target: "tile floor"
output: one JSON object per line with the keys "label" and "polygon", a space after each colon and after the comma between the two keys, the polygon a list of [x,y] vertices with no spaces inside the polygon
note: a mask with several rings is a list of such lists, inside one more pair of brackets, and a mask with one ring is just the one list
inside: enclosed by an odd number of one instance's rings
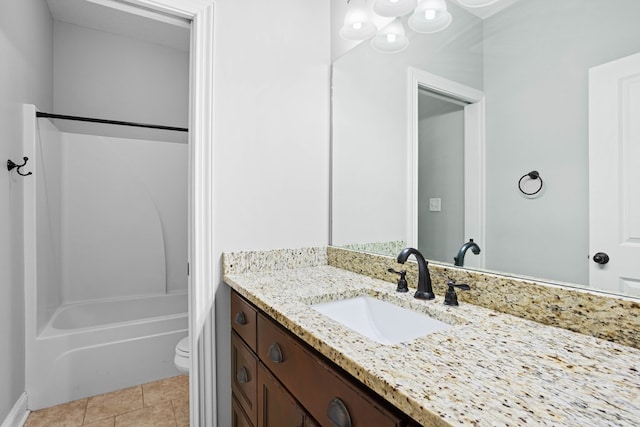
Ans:
{"label": "tile floor", "polygon": [[79,400],[32,412],[23,427],[76,427],[80,426],[97,427],[189,427],[188,375],[174,377]]}

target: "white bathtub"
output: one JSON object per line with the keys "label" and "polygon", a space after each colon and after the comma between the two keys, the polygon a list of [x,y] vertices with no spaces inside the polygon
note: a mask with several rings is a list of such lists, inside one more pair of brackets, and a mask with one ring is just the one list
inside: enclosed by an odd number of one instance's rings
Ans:
{"label": "white bathtub", "polygon": [[175,344],[188,334],[187,293],[97,301],[61,306],[53,315],[50,321],[29,345],[33,346],[27,360],[27,384],[29,409],[34,410],[78,399],[165,378],[179,374],[173,363]]}

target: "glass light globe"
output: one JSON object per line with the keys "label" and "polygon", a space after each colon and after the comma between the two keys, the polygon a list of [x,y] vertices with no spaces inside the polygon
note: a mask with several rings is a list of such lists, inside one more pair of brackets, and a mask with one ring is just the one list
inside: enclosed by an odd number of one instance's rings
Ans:
{"label": "glass light globe", "polygon": [[363,4],[358,4],[353,0],[352,0],[346,12],[344,24],[340,32],[341,37],[347,40],[365,40],[375,35],[378,28],[373,24],[370,12]]}
{"label": "glass light globe", "polygon": [[393,17],[402,16],[407,14],[411,12],[416,8],[417,4],[417,0],[376,0],[373,6],[374,12],[379,15],[385,17]]}
{"label": "glass light globe", "polygon": [[374,50],[383,53],[396,53],[404,50],[409,46],[409,41],[405,34],[404,28],[402,24],[398,19],[394,19],[393,21],[383,28],[379,30],[376,36],[371,39],[371,45]]}
{"label": "glass light globe", "polygon": [[413,31],[420,33],[433,33],[441,31],[447,28],[452,23],[452,17],[448,11],[445,0],[425,0],[420,2],[413,14],[409,19],[408,24]]}

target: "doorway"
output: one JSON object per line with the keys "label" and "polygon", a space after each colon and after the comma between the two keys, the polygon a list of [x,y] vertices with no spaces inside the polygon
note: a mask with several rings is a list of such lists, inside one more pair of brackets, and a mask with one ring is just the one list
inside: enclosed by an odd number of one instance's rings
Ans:
{"label": "doorway", "polygon": [[190,418],[193,426],[206,425],[215,425],[216,400],[215,389],[215,375],[204,375],[205,370],[210,373],[214,366],[213,322],[212,309],[214,290],[211,285],[220,276],[219,267],[212,262],[213,256],[213,127],[213,18],[214,6],[212,0],[63,0],[65,7],[73,8],[99,4],[130,16],[154,14],[165,18],[186,20],[190,25],[189,49],[188,122],[188,164],[189,183],[188,198],[189,211],[188,218],[188,301],[190,345]]}
{"label": "doorway", "polygon": [[464,108],[468,103],[444,96],[420,87],[418,111],[419,126],[418,133],[419,140],[418,201],[418,249],[427,259],[450,262],[464,240]]}
{"label": "doorway", "polygon": [[[444,252],[436,254],[436,261],[452,263],[458,249],[466,241],[473,239],[482,247],[485,241],[484,196],[485,181],[484,172],[484,94],[480,91],[418,69],[410,68],[408,78],[408,175],[408,222],[407,239],[409,246],[421,246],[428,247],[426,240],[435,240],[434,236],[429,236],[427,231],[420,233],[420,210],[439,215],[439,220],[447,213],[443,208],[443,200],[437,194],[442,188],[435,192],[427,191],[421,194],[420,185],[421,161],[430,158],[429,153],[421,152],[420,139],[421,131],[420,99],[428,96],[429,104],[444,112],[455,113],[450,118],[457,121],[462,128],[457,131],[463,137],[457,154],[462,157],[456,160],[462,189],[457,191],[459,200],[454,211],[458,211],[459,220],[451,219],[459,224],[455,233],[445,233],[460,241],[448,242],[449,250],[445,247]],[[464,264],[481,269],[484,265],[484,250],[478,256],[470,257]],[[433,221],[434,227],[442,227],[444,222]],[[422,175],[425,175],[426,166],[422,164]],[[444,233],[442,238],[450,239]],[[429,115],[436,115],[435,111]]]}

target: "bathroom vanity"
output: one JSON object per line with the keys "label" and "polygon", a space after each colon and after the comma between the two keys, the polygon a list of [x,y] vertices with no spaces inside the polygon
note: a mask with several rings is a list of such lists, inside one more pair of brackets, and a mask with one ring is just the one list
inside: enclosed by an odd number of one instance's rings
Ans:
{"label": "bathroom vanity", "polygon": [[[325,248],[315,251],[225,254],[225,282],[231,286],[233,417],[235,426],[291,425],[496,426],[528,424],[562,426],[636,426],[640,417],[640,350],[635,348],[550,326],[462,301],[459,307],[446,307],[438,287],[435,301],[417,301],[409,294],[396,293],[394,283],[328,265]],[[313,304],[344,299],[366,295],[439,319],[450,325],[449,329],[395,345],[380,344],[341,325],[312,308]]]}
{"label": "bathroom vanity", "polygon": [[322,425],[348,426],[353,425],[401,427],[405,425],[406,416],[372,393],[361,384],[343,372],[329,360],[297,338],[275,321],[243,298],[236,291],[231,292],[231,321],[233,330],[231,334],[232,362],[233,422],[235,426],[316,426],[315,418]]}

